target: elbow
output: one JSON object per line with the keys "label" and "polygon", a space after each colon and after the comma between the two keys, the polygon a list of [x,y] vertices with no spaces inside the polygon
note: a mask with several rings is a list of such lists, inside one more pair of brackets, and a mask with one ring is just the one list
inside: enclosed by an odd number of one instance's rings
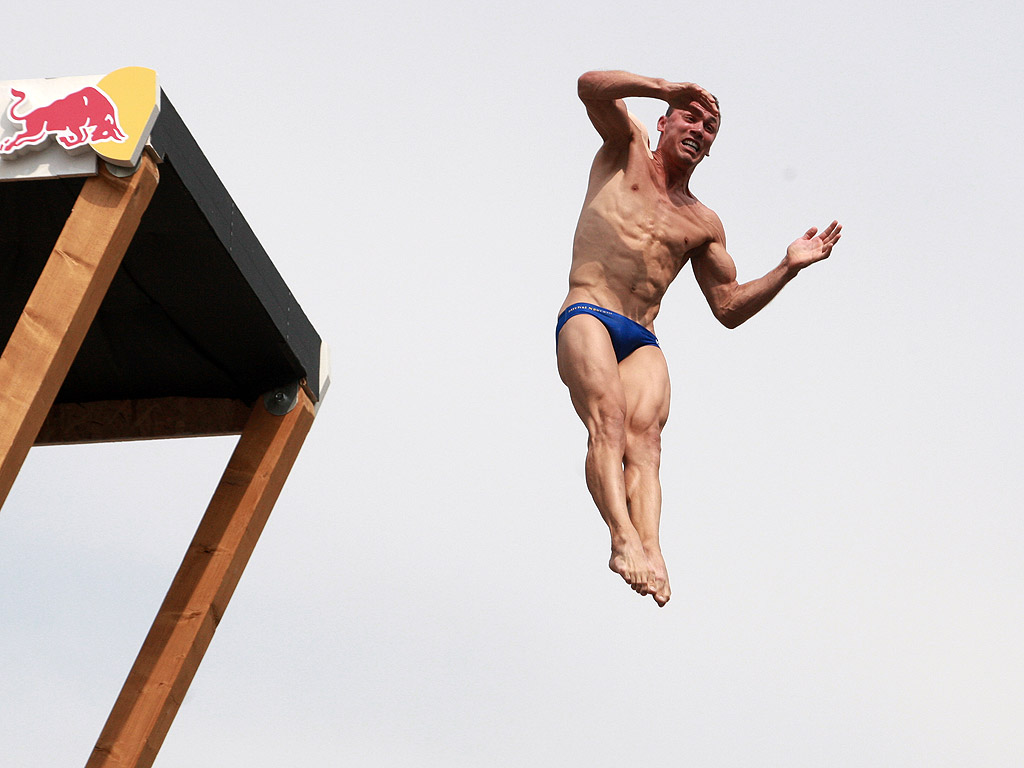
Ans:
{"label": "elbow", "polygon": [[586,72],[578,78],[577,85],[577,93],[580,99],[584,99],[590,87],[593,73],[591,72]]}
{"label": "elbow", "polygon": [[725,327],[731,330],[736,328],[743,323],[745,319],[737,313],[727,308],[717,308],[714,312],[716,319]]}
{"label": "elbow", "polygon": [[720,322],[726,329],[732,330],[736,328],[741,325],[742,321],[734,318],[729,318],[719,317]]}
{"label": "elbow", "polygon": [[587,71],[578,78],[577,85],[577,91],[579,98],[584,99],[592,96],[602,81],[602,73],[598,71]]}

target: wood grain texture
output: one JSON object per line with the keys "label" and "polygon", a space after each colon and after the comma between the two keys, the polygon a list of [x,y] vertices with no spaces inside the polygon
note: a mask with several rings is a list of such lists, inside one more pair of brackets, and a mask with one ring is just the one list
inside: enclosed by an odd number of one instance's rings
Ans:
{"label": "wood grain texture", "polygon": [[241,435],[252,409],[239,399],[168,397],[136,400],[102,401],[83,403],[57,403],[51,408],[35,441],[36,446],[187,437]]}
{"label": "wood grain texture", "polygon": [[254,408],[236,448],[90,758],[85,768],[149,768],[153,763],[264,526],[314,418],[314,407],[300,388],[296,407],[284,417],[269,415],[260,399]]}
{"label": "wood grain texture", "polygon": [[128,178],[117,178],[105,170],[86,181],[0,359],[0,506],[4,501],[49,411],[156,188],[159,176],[155,162],[144,154],[138,171]]}

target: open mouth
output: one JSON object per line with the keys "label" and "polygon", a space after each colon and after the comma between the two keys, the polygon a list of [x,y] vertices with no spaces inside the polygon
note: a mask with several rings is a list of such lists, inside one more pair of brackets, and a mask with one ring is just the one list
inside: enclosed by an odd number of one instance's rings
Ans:
{"label": "open mouth", "polygon": [[692,148],[696,152],[700,152],[700,147],[698,143],[692,139],[684,139],[681,143],[685,146]]}

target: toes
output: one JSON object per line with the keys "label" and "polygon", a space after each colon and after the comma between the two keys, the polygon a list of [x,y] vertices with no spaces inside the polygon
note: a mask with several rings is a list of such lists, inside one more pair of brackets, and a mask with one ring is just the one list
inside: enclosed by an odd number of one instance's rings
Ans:
{"label": "toes", "polygon": [[645,596],[649,594],[653,594],[650,584],[646,579],[641,577],[638,575],[634,575],[633,578],[628,579],[631,588],[639,594]]}
{"label": "toes", "polygon": [[634,591],[643,596],[654,595],[661,589],[661,581],[650,571],[646,569],[632,569],[621,559],[613,557],[609,563],[609,568],[627,582]]}

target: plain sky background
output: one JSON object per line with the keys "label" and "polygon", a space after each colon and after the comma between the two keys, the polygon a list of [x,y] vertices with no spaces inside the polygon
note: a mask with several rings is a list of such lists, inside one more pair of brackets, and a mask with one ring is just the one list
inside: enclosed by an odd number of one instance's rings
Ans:
{"label": "plain sky background", "polygon": [[[99,74],[130,65],[150,66],[333,354],[333,386],[155,765],[159,768],[319,766],[1019,766],[1024,764],[1024,519],[1022,515],[1022,101],[1024,13],[1019,3],[864,2],[472,3],[178,2],[6,6],[0,79]],[[664,437],[664,544],[674,595],[663,611],[607,570],[608,537],[583,483],[584,432],[555,373],[553,326],[565,289],[572,236],[597,138],[575,93],[578,74],[597,67],[699,82],[720,97],[724,121],[712,155],[694,175],[693,191],[721,216],[743,281],[767,272],[806,228],[840,218],[845,235],[830,260],[806,270],[761,314],[734,332],[716,324],[687,267],[668,294],[656,326],[673,375],[673,412]],[[84,764],[235,443],[221,438],[33,450],[0,516],[0,765],[25,768]],[[661,103],[634,99],[629,106],[653,130]]]}

